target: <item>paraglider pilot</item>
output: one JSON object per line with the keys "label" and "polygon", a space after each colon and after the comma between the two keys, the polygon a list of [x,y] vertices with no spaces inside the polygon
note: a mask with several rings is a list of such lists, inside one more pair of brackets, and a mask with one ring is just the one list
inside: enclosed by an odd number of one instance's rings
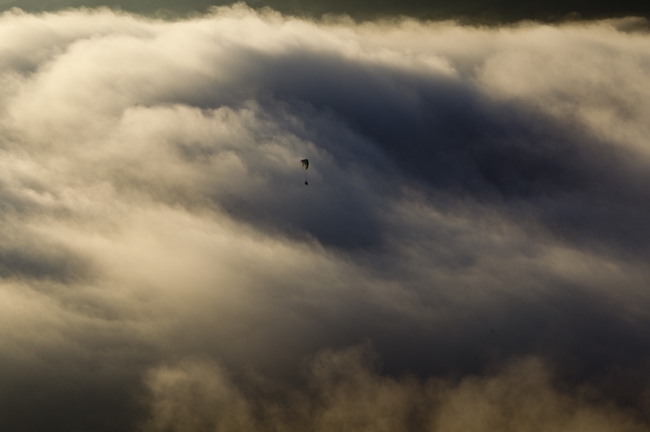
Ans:
{"label": "paraglider pilot", "polygon": [[[308,159],[304,159],[299,162],[301,162],[301,166],[305,169],[303,170],[307,170],[309,166],[309,161]],[[307,176],[306,172],[305,175],[305,185],[308,185]]]}

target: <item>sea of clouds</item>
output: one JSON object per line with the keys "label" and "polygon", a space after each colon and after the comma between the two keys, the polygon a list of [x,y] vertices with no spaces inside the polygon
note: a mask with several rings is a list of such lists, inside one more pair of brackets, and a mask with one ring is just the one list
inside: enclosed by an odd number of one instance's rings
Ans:
{"label": "sea of clouds", "polygon": [[[0,15],[0,425],[3,430],[120,431],[647,431],[650,427],[650,77],[650,35],[646,21],[638,18],[545,25],[531,22],[502,27],[476,27],[401,19],[358,23],[342,16],[309,21],[237,5],[190,18],[166,21],[98,8],[31,14],[15,9]],[[299,167],[302,158],[311,160],[308,172]]]}

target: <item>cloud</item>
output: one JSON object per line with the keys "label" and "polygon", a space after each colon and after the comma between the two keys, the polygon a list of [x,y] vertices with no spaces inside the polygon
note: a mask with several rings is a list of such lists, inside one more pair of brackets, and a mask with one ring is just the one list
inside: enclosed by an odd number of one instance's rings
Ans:
{"label": "cloud", "polygon": [[522,430],[547,430],[578,431],[586,429],[604,431],[643,431],[647,429],[629,412],[597,400],[594,390],[584,387],[571,394],[558,389],[548,368],[537,358],[526,358],[513,361],[501,370],[482,376],[469,376],[457,381],[433,379],[424,382],[411,377],[392,377],[380,375],[372,363],[372,351],[366,346],[338,352],[326,351],[316,356],[309,366],[303,386],[286,390],[280,398],[275,390],[270,400],[249,389],[249,398],[228,377],[224,370],[216,364],[204,361],[185,361],[178,365],[161,367],[150,372],[148,382],[153,402],[152,416],[142,429],[146,431],[171,430],[196,431],[245,430],[308,430],[323,431],[342,430],[375,431],[451,431],[466,429],[483,431]]}
{"label": "cloud", "polygon": [[218,365],[207,362],[193,362],[185,361],[180,366],[159,368],[151,373],[148,382],[154,396],[153,409],[154,417],[146,429],[155,430],[208,430],[212,431],[251,430],[253,424],[252,411],[244,397],[227,377],[225,373]]}
{"label": "cloud", "polygon": [[[236,5],[186,19],[167,21],[98,9],[32,15],[14,9],[0,17],[0,246],[0,381],[1,424],[7,429],[42,430],[132,430],[146,423],[152,429],[224,430],[259,426],[260,412],[292,427],[330,428],[349,421],[382,427],[406,428],[414,414],[422,428],[451,429],[461,420],[456,405],[465,400],[479,422],[509,427],[548,418],[548,428],[571,430],[598,422],[606,430],[642,427],[650,352],[647,287],[649,158],[646,145],[648,36],[633,19],[544,25],[530,23],[498,28],[466,27],[455,23],[390,20],[356,24],[348,19],[305,20]],[[343,349],[370,340],[384,369],[370,370],[358,352]],[[287,410],[294,391],[310,399],[293,420]],[[297,368],[322,351],[308,378],[297,378]],[[578,393],[589,386],[603,398],[585,402]],[[341,402],[357,408],[361,419],[350,419]],[[516,380],[531,374],[531,388]],[[299,165],[304,157],[311,160],[307,173]],[[490,376],[490,365],[506,369]],[[528,359],[508,368],[511,358]]]}

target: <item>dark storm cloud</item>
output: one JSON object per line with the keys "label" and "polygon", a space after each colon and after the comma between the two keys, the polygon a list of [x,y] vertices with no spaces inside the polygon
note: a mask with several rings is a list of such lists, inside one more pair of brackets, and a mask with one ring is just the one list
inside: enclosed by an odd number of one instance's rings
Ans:
{"label": "dark storm cloud", "polygon": [[[0,17],[2,40],[0,102],[0,191],[4,241],[0,250],[0,342],[2,429],[50,430],[220,430],[247,429],[330,430],[358,426],[370,430],[450,430],[473,426],[465,413],[479,413],[475,423],[524,429],[543,420],[550,430],[647,430],[647,363],[650,356],[647,244],[650,102],[648,39],[637,19],[555,25],[526,24],[494,29],[404,20],[356,24],[342,17],[315,23],[237,6],[186,20],[158,21],[99,9],[35,15],[14,11]],[[366,342],[373,346],[381,368],[371,369],[362,349],[345,350]],[[25,421],[27,406],[43,414]],[[306,173],[298,163],[306,156],[312,163]]]}

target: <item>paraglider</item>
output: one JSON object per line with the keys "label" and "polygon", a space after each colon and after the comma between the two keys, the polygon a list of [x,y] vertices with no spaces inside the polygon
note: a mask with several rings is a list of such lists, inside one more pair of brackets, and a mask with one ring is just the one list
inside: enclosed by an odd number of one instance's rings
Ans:
{"label": "paraglider", "polygon": [[[301,165],[301,167],[303,167],[305,171],[308,169],[309,165],[309,161],[308,159],[304,159],[300,161]],[[307,173],[305,173],[305,185],[308,185],[307,177]]]}

